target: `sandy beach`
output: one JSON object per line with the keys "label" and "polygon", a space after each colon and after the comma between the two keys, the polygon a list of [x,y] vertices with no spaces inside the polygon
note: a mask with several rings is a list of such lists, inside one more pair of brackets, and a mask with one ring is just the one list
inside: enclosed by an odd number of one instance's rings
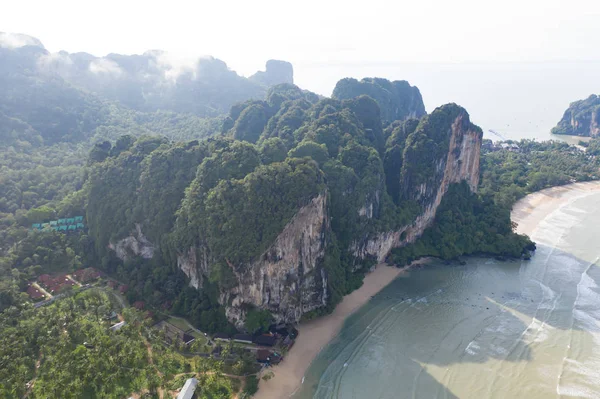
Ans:
{"label": "sandy beach", "polygon": [[592,182],[583,182],[550,188],[531,194],[520,200],[514,205],[511,215],[512,220],[518,224],[517,231],[522,234],[526,234],[534,237],[536,228],[542,220],[557,209],[566,204],[592,193],[600,191],[600,181],[594,181]]}
{"label": "sandy beach", "polygon": [[299,325],[298,329],[299,335],[294,346],[286,356],[284,362],[272,368],[275,377],[267,381],[260,380],[259,391],[254,397],[260,399],[286,398],[291,396],[299,387],[302,382],[303,376],[313,360],[325,345],[329,343],[339,332],[346,318],[367,302],[374,295],[380,291],[397,277],[414,265],[426,263],[429,259],[422,259],[404,268],[391,267],[384,264],[378,265],[373,272],[367,274],[361,288],[344,297],[342,301],[331,314]]}
{"label": "sandy beach", "polygon": [[[313,360],[325,345],[329,343],[339,332],[346,318],[363,305],[374,295],[390,283],[409,267],[401,269],[384,265],[378,265],[376,269],[365,277],[363,286],[345,297],[332,314],[302,324],[298,327],[299,335],[294,346],[287,355],[281,364],[271,369],[275,376],[268,381],[260,380],[259,391],[254,397],[260,399],[277,399],[290,397],[300,386],[304,375]],[[522,234],[533,235],[538,224],[547,216],[555,210],[568,203],[591,193],[600,191],[600,181],[576,183],[547,189],[529,195],[516,203],[511,214],[512,220],[518,224],[517,231]],[[429,261],[425,259],[415,263],[423,263]]]}

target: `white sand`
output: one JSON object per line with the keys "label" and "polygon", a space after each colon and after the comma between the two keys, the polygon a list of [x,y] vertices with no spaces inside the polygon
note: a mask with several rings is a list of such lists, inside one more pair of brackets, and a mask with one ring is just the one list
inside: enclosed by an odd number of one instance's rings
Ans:
{"label": "white sand", "polygon": [[[365,277],[363,287],[344,297],[343,301],[337,306],[332,314],[302,324],[298,327],[299,335],[294,346],[287,355],[281,364],[272,368],[274,377],[268,381],[260,381],[259,390],[254,398],[261,399],[281,399],[290,397],[300,386],[304,375],[313,360],[324,346],[328,344],[339,332],[346,318],[363,305],[373,296],[406,270],[379,264],[376,269]],[[527,196],[516,203],[512,210],[511,217],[518,225],[517,231],[522,234],[532,235],[540,222],[552,212],[569,202],[600,190],[600,181],[578,183],[546,189]],[[416,263],[428,262],[427,258]]]}
{"label": "white sand", "polygon": [[517,231],[519,233],[533,236],[538,225],[544,219],[551,213],[562,206],[577,199],[591,194],[600,191],[600,181],[575,183],[547,189],[531,194],[517,202],[514,206],[511,215],[512,220],[518,224]]}
{"label": "white sand", "polygon": [[373,296],[413,265],[425,263],[429,259],[422,259],[405,268],[392,267],[382,264],[377,266],[373,272],[367,274],[362,285],[359,289],[344,297],[331,314],[301,324],[298,328],[299,334],[295,344],[286,356],[281,364],[272,368],[275,377],[265,382],[261,380],[259,386],[259,390],[254,398],[261,399],[277,399],[289,397],[299,388],[305,373],[313,360],[325,345],[329,343],[339,332],[346,318],[367,302]]}

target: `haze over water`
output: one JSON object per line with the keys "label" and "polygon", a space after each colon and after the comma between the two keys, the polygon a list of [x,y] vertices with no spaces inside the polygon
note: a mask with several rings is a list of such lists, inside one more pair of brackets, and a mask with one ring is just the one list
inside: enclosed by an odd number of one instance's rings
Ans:
{"label": "haze over water", "polygon": [[415,270],[397,279],[348,320],[338,337],[323,350],[307,372],[303,386],[294,398],[358,398],[388,399],[405,398],[569,398],[600,398],[600,275],[597,239],[600,222],[600,193],[596,192],[572,201],[548,215],[531,235],[539,247],[531,261],[509,262],[472,258],[463,266],[437,263]]}

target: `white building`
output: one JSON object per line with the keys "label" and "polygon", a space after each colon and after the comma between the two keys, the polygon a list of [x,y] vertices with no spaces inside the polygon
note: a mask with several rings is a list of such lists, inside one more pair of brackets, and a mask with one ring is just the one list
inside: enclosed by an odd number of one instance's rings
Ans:
{"label": "white building", "polygon": [[110,327],[110,330],[113,331],[117,331],[121,329],[126,323],[127,322],[123,321],[118,323]]}
{"label": "white building", "polygon": [[191,378],[187,380],[179,394],[178,393],[177,399],[191,399],[196,389],[198,382],[199,381],[195,378]]}

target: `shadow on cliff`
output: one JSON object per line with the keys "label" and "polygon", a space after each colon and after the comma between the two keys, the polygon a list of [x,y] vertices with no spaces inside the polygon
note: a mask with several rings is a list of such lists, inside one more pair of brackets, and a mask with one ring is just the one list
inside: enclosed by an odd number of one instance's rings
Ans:
{"label": "shadow on cliff", "polygon": [[[587,330],[585,320],[577,319],[575,309],[585,313],[587,305],[593,310],[594,299],[600,294],[596,281],[600,281],[600,268],[591,267],[594,262],[586,261],[560,250],[540,244],[532,260],[504,262],[482,258],[470,258],[466,265],[446,265],[438,262],[413,270],[395,281],[379,293],[364,307],[348,319],[341,333],[320,356],[306,382],[316,381],[314,398],[345,397],[350,393],[360,398],[360,382],[349,383],[363,378],[375,398],[434,397],[456,398],[454,394],[427,371],[431,367],[436,368],[438,379],[453,364],[482,364],[492,360],[499,361],[494,368],[506,362],[525,362],[533,360],[532,343],[542,341],[549,328],[564,330]],[[353,385],[352,391],[345,391],[345,384]]]}

